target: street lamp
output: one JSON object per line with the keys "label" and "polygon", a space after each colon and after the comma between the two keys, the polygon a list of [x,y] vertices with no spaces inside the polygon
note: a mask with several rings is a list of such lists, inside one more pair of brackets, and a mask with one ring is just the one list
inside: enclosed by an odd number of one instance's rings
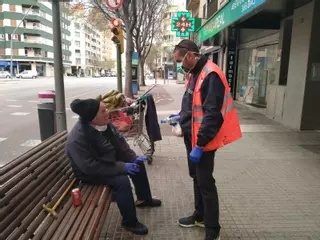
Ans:
{"label": "street lamp", "polygon": [[18,25],[14,30],[12,34],[11,35],[10,47],[11,51],[10,70],[10,74],[12,77],[13,73],[13,36],[21,24],[23,22],[24,22],[25,17],[27,16],[29,12],[32,8],[35,5],[31,5],[31,6],[28,10],[24,15],[22,19]]}

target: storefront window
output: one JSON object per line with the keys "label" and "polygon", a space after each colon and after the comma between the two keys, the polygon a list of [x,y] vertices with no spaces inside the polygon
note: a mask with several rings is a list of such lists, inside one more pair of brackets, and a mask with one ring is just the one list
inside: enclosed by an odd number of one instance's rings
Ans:
{"label": "storefront window", "polygon": [[276,78],[276,71],[277,53],[278,45],[276,44],[256,48],[252,49],[243,49],[239,51],[238,71],[237,76],[238,81],[237,88],[237,99],[246,103],[250,104],[254,104],[262,106],[266,106],[266,98],[267,86],[275,82]]}

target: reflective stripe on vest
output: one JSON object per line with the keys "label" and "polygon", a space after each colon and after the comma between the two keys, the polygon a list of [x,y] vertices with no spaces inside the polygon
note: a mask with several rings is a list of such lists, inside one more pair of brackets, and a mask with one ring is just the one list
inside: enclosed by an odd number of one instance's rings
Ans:
{"label": "reflective stripe on vest", "polygon": [[[235,107],[235,106],[233,101],[232,101],[224,107],[222,107],[221,112],[223,116],[228,112],[236,108]],[[193,109],[193,112],[196,113],[202,113],[203,111],[203,110],[202,106],[198,105],[195,105]],[[196,123],[201,123],[203,119],[203,116],[194,116],[193,121]],[[232,99],[232,96],[230,92],[224,97],[224,100],[223,105],[226,104],[229,99]]]}

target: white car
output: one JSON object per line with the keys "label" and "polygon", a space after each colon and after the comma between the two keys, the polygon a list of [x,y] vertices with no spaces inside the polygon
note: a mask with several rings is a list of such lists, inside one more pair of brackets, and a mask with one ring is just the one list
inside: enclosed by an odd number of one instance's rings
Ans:
{"label": "white car", "polygon": [[24,70],[24,71],[16,75],[17,78],[32,78],[34,79],[38,77],[38,75],[37,71],[29,70]]}
{"label": "white car", "polygon": [[7,71],[0,71],[0,78],[11,78],[10,73]]}

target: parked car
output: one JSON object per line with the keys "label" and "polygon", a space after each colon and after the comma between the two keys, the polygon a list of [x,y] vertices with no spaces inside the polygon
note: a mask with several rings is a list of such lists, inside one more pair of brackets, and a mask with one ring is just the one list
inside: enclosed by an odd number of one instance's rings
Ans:
{"label": "parked car", "polygon": [[10,73],[11,72],[5,71],[0,71],[0,78],[11,78]]}
{"label": "parked car", "polygon": [[32,78],[34,79],[38,77],[38,75],[37,71],[29,70],[24,70],[24,71],[16,75],[17,78]]}
{"label": "parked car", "polygon": [[98,73],[94,73],[93,76],[95,78],[100,78],[102,76]]}

